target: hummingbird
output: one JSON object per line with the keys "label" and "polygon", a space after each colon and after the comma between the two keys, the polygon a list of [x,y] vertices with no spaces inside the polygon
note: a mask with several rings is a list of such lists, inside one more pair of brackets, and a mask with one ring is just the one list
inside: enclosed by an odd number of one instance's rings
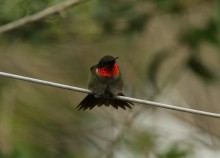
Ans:
{"label": "hummingbird", "polygon": [[90,68],[90,73],[88,81],[88,87],[92,92],[92,94],[88,94],[79,104],[76,108],[79,110],[93,109],[96,105],[97,106],[99,107],[103,105],[108,106],[110,105],[117,109],[120,107],[121,108],[125,110],[127,109],[125,108],[132,108],[131,105],[135,105],[132,102],[119,100],[114,98],[116,96],[124,96],[122,92],[123,88],[123,82],[119,68],[119,67],[116,63],[116,59],[120,58],[118,57],[114,58],[113,56],[107,55],[103,57],[102,57],[98,63]]}

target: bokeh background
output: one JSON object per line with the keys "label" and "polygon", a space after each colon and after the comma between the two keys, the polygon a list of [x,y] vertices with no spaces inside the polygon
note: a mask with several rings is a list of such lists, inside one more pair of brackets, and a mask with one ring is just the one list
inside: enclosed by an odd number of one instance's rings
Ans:
{"label": "bokeh background", "polygon": [[[125,94],[129,96],[186,107],[212,112],[220,113],[220,84],[219,80],[220,64],[220,53],[219,49],[220,43],[220,0],[215,0],[91,0],[34,22],[1,34],[0,39],[0,71],[18,74],[86,88],[89,68],[105,55],[119,56],[118,62],[125,81]],[[86,94],[0,77],[0,158],[52,158],[56,157],[65,158],[131,158],[135,157],[142,158],[201,158],[205,157],[214,158],[220,157],[220,120],[211,118],[156,108],[144,105],[137,105],[131,110],[116,110],[110,107],[102,107],[89,111],[79,112],[75,108]],[[1,0],[0,11],[0,26],[9,23],[21,18],[38,12],[46,8],[64,2],[60,0],[41,0],[37,1],[29,0]]]}

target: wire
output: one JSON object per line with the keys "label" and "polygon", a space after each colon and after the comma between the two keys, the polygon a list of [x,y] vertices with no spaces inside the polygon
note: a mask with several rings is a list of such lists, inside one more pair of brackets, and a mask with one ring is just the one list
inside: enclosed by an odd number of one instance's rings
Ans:
{"label": "wire", "polygon": [[46,85],[59,88],[71,90],[84,93],[93,93],[90,90],[76,87],[71,86],[57,83],[44,80],[37,79],[23,76],[13,74],[2,72],[0,72],[0,76],[10,78],[26,81],[34,83]]}
{"label": "wire", "polygon": [[[200,115],[216,118],[219,118],[220,120],[220,114],[203,111],[193,109],[177,106],[161,103],[144,100],[129,97],[121,96],[114,97],[120,100],[129,101],[141,104],[149,105],[166,109],[168,109],[183,112]],[[62,84],[48,81],[44,80],[37,79],[23,76],[12,74],[10,73],[0,72],[0,76],[10,78],[26,81],[34,83],[41,84],[54,87],[71,90],[74,91],[85,93],[92,93],[90,90],[82,88]]]}

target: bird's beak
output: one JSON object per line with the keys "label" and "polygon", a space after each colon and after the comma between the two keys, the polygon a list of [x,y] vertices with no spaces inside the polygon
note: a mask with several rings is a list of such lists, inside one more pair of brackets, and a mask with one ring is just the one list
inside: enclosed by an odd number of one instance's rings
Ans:
{"label": "bird's beak", "polygon": [[113,59],[115,60],[119,58],[120,57],[116,57],[116,58]]}
{"label": "bird's beak", "polygon": [[116,63],[116,59],[120,58],[118,57],[114,58],[111,62],[112,64]]}
{"label": "bird's beak", "polygon": [[118,57],[115,58],[111,61],[115,63],[116,61],[116,59],[120,58]]}

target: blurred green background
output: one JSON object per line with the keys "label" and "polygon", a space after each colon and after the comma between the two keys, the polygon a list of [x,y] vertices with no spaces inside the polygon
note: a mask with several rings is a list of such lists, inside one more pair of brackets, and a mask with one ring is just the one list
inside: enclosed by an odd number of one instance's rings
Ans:
{"label": "blurred green background", "polygon": [[[90,66],[94,65],[104,55],[120,56],[118,62],[125,80],[125,94],[129,96],[219,113],[220,84],[219,80],[220,64],[219,38],[220,34],[220,0],[214,0],[104,0],[92,0],[40,20],[1,34],[0,39],[0,71],[18,74],[86,88],[88,75]],[[220,157],[220,121],[216,119],[153,108],[149,106],[137,105],[131,110],[116,110],[110,107],[100,107],[90,111],[80,112],[74,109],[85,96],[85,94],[0,77],[0,158],[52,158],[56,157],[67,158],[123,158],[144,157],[153,158]],[[64,2],[60,0],[41,0],[37,1],[29,0],[1,0],[0,11],[0,26],[38,12],[50,6]]]}

